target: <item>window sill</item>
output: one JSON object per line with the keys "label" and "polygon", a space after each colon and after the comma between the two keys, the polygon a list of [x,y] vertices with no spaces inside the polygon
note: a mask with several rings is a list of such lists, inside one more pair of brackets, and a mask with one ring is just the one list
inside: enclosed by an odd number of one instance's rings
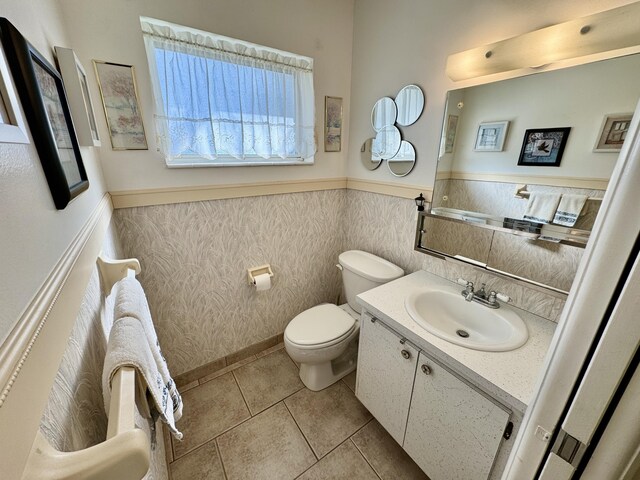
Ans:
{"label": "window sill", "polygon": [[197,158],[192,161],[185,161],[185,160],[166,164],[167,168],[173,169],[188,168],[228,167],[244,167],[267,166],[280,166],[303,165],[314,165],[314,157],[311,158],[303,160],[298,160],[274,161],[267,160],[239,162],[235,161],[234,162],[226,161],[217,162],[199,161]]}

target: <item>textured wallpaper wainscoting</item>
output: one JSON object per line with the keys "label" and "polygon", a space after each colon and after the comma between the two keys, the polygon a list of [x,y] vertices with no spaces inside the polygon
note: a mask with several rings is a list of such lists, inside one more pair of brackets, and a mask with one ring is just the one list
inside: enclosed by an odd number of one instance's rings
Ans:
{"label": "textured wallpaper wainscoting", "polygon": [[509,295],[513,305],[556,322],[564,304],[565,296],[561,294],[545,293],[513,282],[469,266],[447,262],[425,254],[414,251],[414,243],[417,215],[415,203],[411,200],[348,189],[346,218],[347,232],[347,245],[349,249],[361,249],[384,257],[402,267],[408,273],[422,269],[453,281],[462,277],[477,284],[486,283],[488,287]]}
{"label": "textured wallpaper wainscoting", "polygon": [[[282,332],[290,320],[305,309],[323,302],[335,302],[340,292],[340,277],[335,265],[345,246],[344,217],[347,207],[345,190],[321,191],[120,209],[114,212],[115,221],[123,246],[125,256],[138,258],[142,265],[141,281],[147,294],[161,344],[173,374],[179,375]],[[258,292],[247,281],[247,268],[270,263],[275,274],[270,291]]]}
{"label": "textured wallpaper wainscoting", "polygon": [[[66,349],[49,396],[49,400],[42,417],[40,427],[43,434],[54,448],[65,452],[81,450],[105,441],[108,421],[104,407],[102,391],[102,374],[107,341],[113,318],[113,298],[102,295],[99,271],[95,266],[92,272],[76,322],[68,341]],[[165,458],[165,452],[161,434],[159,434],[156,448],[152,452],[150,470],[144,478],[148,480],[167,480],[168,476]],[[121,249],[112,224],[108,230],[103,248],[104,255],[114,258],[122,258]],[[138,414],[135,423],[149,434],[149,424]]]}

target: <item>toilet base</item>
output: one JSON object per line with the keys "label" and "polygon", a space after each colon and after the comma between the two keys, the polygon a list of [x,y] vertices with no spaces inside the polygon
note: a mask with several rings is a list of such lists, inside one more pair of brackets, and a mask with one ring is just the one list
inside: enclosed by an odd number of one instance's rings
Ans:
{"label": "toilet base", "polygon": [[299,376],[304,385],[310,390],[317,391],[323,390],[355,370],[357,365],[357,341],[352,341],[343,354],[334,360],[315,364],[301,363],[300,366]]}

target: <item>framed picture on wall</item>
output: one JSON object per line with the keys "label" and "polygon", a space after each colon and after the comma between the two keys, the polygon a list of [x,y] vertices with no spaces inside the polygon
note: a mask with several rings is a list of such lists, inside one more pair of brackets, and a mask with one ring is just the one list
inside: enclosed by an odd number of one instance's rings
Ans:
{"label": "framed picture on wall", "polygon": [[58,72],[20,33],[6,18],[0,18],[0,29],[3,46],[31,132],[56,208],[64,209],[69,201],[88,188],[89,184],[82,160],[62,80]]}
{"label": "framed picture on wall", "polygon": [[134,66],[94,60],[94,65],[101,95],[113,150],[147,150],[148,146],[138,97]]}
{"label": "framed picture on wall", "polygon": [[531,129],[526,130],[518,162],[518,166],[550,166],[559,167],[571,128],[569,127],[562,127],[558,128],[553,128]]}
{"label": "framed picture on wall", "polygon": [[0,47],[0,143],[29,143],[25,121],[22,114],[13,80],[3,48]]}
{"label": "framed picture on wall", "polygon": [[633,115],[633,113],[623,113],[621,114],[611,114],[605,115],[601,126],[599,135],[593,150],[595,152],[620,152],[630,126]]}
{"label": "framed picture on wall", "polygon": [[325,96],[325,129],[324,148],[325,152],[341,152],[341,147],[342,118],[343,114],[342,107],[343,98],[337,97]]}
{"label": "framed picture on wall", "polygon": [[459,117],[460,116],[454,115],[448,115],[445,133],[444,153],[452,153],[454,148]]}
{"label": "framed picture on wall", "polygon": [[86,73],[82,65],[72,49],[55,46],[57,60],[64,83],[72,116],[78,139],[80,145],[85,146],[101,146],[99,135],[97,129],[93,105],[89,91]]}
{"label": "framed picture on wall", "polygon": [[503,150],[505,140],[509,124],[509,121],[501,121],[497,122],[493,122],[481,123],[478,128],[477,136],[474,148],[474,151],[499,152]]}

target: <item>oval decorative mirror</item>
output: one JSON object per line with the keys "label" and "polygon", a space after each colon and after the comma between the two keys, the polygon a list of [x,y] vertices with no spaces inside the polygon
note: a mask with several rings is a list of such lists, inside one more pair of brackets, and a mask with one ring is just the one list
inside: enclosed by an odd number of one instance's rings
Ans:
{"label": "oval decorative mirror", "polygon": [[393,158],[387,160],[387,165],[391,173],[396,176],[401,177],[408,175],[412,170],[415,164],[416,156],[414,147],[410,142],[402,140],[401,143],[400,148],[397,153]]}
{"label": "oval decorative mirror", "polygon": [[401,137],[400,132],[395,126],[388,126],[378,132],[372,143],[372,155],[385,160],[392,158],[397,154],[401,144]]}
{"label": "oval decorative mirror", "polygon": [[424,106],[424,95],[421,89],[416,85],[408,85],[402,88],[396,97],[395,101],[397,108],[397,115],[396,124],[403,126],[409,126],[416,122],[422,113]]}
{"label": "oval decorative mirror", "polygon": [[396,103],[389,97],[382,97],[374,105],[371,116],[371,121],[373,128],[377,132],[381,131],[384,127],[393,126],[396,121],[397,111]]}
{"label": "oval decorative mirror", "polygon": [[361,161],[364,166],[369,170],[374,170],[380,166],[382,159],[374,154],[372,150],[372,145],[375,138],[369,138],[362,144],[360,152],[361,152]]}

